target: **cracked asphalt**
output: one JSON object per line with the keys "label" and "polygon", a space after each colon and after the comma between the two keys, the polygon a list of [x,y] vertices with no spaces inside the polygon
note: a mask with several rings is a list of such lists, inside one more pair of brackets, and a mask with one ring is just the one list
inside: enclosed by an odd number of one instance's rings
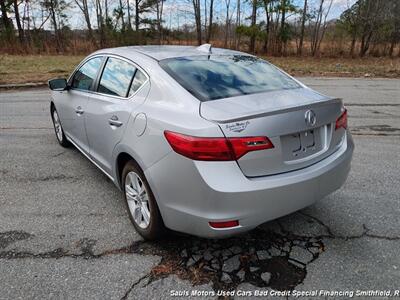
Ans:
{"label": "cracked asphalt", "polygon": [[215,241],[174,234],[159,242],[144,242],[130,224],[123,202],[123,197],[109,180],[74,148],[64,149],[57,144],[49,116],[48,91],[43,89],[0,91],[0,299],[149,299],[170,298],[173,292],[197,290],[207,299],[211,291],[226,290],[307,290],[316,289],[339,290],[374,289],[399,289],[400,275],[400,88],[400,79],[354,79],[300,78],[303,82],[323,93],[343,98],[349,112],[349,125],[354,137],[356,146],[351,173],[344,187],[311,207],[263,225],[249,233],[231,239]]}

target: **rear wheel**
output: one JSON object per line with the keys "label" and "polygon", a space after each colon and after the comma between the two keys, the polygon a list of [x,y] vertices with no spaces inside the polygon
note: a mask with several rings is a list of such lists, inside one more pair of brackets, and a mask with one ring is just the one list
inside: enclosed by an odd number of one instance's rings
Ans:
{"label": "rear wheel", "polygon": [[68,140],[66,139],[61,123],[58,113],[54,106],[52,106],[51,109],[51,115],[55,132],[57,140],[61,146],[66,147],[70,146],[70,144]]}
{"label": "rear wheel", "polygon": [[122,173],[122,181],[125,200],[130,219],[135,228],[140,235],[147,240],[160,239],[165,232],[165,228],[154,196],[142,171],[135,162],[129,161],[125,166]]}

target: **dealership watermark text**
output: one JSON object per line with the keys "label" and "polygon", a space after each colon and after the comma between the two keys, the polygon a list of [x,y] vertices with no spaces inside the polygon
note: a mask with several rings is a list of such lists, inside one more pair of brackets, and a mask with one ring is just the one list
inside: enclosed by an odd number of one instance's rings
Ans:
{"label": "dealership watermark text", "polygon": [[170,290],[170,296],[175,297],[269,297],[267,296],[276,297],[287,297],[289,296],[297,298],[310,297],[340,297],[344,298],[367,297],[372,297],[376,298],[381,297],[396,297],[400,298],[400,290],[327,290],[323,289],[307,290],[291,290],[281,291],[261,289],[257,290],[246,290],[240,289],[228,291],[229,290],[220,290],[216,291],[210,290],[200,290],[195,289],[191,290]]}

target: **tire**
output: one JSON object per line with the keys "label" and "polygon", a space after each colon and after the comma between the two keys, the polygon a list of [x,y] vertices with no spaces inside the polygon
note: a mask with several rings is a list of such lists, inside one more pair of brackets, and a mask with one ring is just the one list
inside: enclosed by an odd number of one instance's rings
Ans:
{"label": "tire", "polygon": [[[162,238],[166,234],[166,230],[157,204],[154,196],[141,168],[133,161],[129,161],[125,166],[122,173],[122,184],[126,206],[129,217],[137,232],[146,240],[154,240]],[[137,194],[143,195],[138,198]],[[149,216],[147,219],[145,215]]]}
{"label": "tire", "polygon": [[69,141],[67,139],[64,133],[58,113],[53,104],[51,107],[51,116],[55,133],[57,140],[62,147],[68,147],[71,145]]}

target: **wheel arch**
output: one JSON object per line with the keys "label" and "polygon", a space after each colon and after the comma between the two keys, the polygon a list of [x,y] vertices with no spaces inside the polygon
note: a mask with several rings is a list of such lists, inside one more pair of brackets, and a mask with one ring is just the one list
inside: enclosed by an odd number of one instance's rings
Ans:
{"label": "wheel arch", "polygon": [[140,162],[136,159],[136,155],[132,154],[132,152],[128,151],[125,149],[120,149],[116,155],[115,162],[115,172],[116,183],[118,187],[122,190],[122,174],[124,167],[125,166],[127,162],[132,161],[137,165],[139,169],[143,172],[143,169]]}

